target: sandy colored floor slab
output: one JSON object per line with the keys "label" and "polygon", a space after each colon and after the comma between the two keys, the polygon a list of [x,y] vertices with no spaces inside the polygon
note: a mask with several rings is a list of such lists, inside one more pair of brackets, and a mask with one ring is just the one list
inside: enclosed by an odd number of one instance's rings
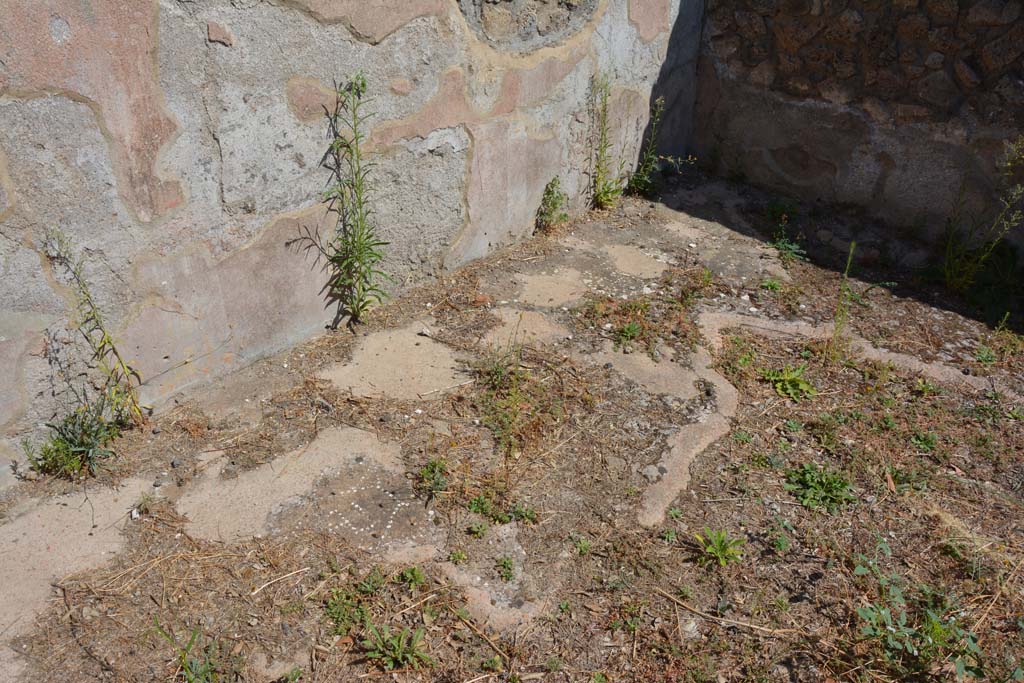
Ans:
{"label": "sandy colored floor slab", "polygon": [[367,461],[378,463],[382,467],[396,468],[397,452],[393,446],[383,444],[370,432],[352,428],[332,428],[324,431],[309,445],[231,479],[222,479],[216,461],[195,485],[191,486],[176,503],[178,511],[190,518],[189,533],[206,539],[235,542],[266,533],[270,528],[272,517],[311,493],[317,480],[340,471],[344,466]]}
{"label": "sandy colored floor slab", "polygon": [[378,447],[376,458],[346,453],[337,458],[341,464],[337,474],[320,480],[302,504],[289,507],[274,517],[273,528],[280,531],[305,528],[324,531],[341,536],[353,545],[382,554],[396,560],[427,561],[439,553],[438,545],[442,542],[433,523],[434,510],[426,508],[418,497],[404,471],[397,463],[397,450],[389,447]]}
{"label": "sandy colored floor slab", "polygon": [[730,431],[731,421],[736,415],[739,407],[739,397],[737,389],[713,368],[713,359],[703,347],[697,347],[690,359],[693,377],[706,381],[714,390],[715,411],[697,422],[684,426],[669,439],[669,450],[659,464],[659,470],[664,472],[662,478],[645,490],[641,500],[638,521],[642,526],[653,527],[662,523],[669,508],[680,493],[688,488],[690,479],[690,467],[706,448]]}
{"label": "sandy colored floor slab", "polygon": [[7,639],[31,629],[36,613],[45,608],[52,591],[51,583],[73,573],[102,564],[122,549],[123,541],[121,532],[128,519],[131,508],[145,492],[152,491],[150,479],[131,479],[118,489],[80,492],[37,503],[0,527],[0,638]]}
{"label": "sandy colored floor slab", "polygon": [[570,304],[579,300],[587,290],[582,281],[582,275],[578,270],[571,268],[564,268],[549,274],[540,274],[522,275],[518,278],[522,284],[518,298],[521,303],[541,307],[556,307]]}
{"label": "sandy colored floor slab", "polygon": [[504,307],[493,311],[502,320],[501,324],[489,332],[484,338],[484,345],[503,348],[511,344],[532,343],[550,344],[563,340],[571,333],[566,327],[542,313],[534,311],[525,311],[509,307]]}
{"label": "sandy colored floor slab", "polygon": [[656,363],[647,352],[638,351],[628,354],[614,350],[612,342],[607,342],[601,352],[591,355],[579,356],[582,361],[604,365],[609,362],[617,372],[641,385],[650,394],[665,394],[684,400],[688,400],[697,396],[698,391],[695,382],[698,378],[697,374],[683,364],[663,360]]}
{"label": "sandy colored floor slab", "polygon": [[616,270],[620,273],[645,279],[656,278],[668,267],[666,263],[646,253],[638,247],[627,245],[606,245],[602,249],[611,259]]}
{"label": "sandy colored floor slab", "polygon": [[420,334],[424,327],[422,323],[415,322],[402,328],[377,332],[361,339],[350,362],[337,364],[326,369],[318,375],[344,391],[351,391],[354,396],[385,396],[402,399],[414,399],[440,392],[465,380],[456,357],[450,348]]}
{"label": "sandy colored floor slab", "polygon": [[669,441],[670,448],[669,452],[659,465],[666,472],[662,478],[648,488],[643,494],[638,515],[638,521],[640,525],[648,528],[656,526],[663,522],[668,509],[679,493],[687,488],[690,480],[690,465],[707,447],[729,432],[731,422],[717,413],[712,413],[703,420],[683,427]]}

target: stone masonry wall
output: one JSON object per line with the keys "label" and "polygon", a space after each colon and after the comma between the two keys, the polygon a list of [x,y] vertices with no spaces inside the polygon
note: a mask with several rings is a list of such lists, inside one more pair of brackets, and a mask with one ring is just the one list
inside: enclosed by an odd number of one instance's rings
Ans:
{"label": "stone masonry wall", "polygon": [[696,153],[720,172],[740,174],[753,181],[804,198],[846,202],[865,207],[870,214],[896,224],[940,227],[962,188],[969,211],[994,205],[995,162],[1006,140],[1024,129],[1024,19],[1020,0],[709,0],[699,78]]}
{"label": "stone masonry wall", "polygon": [[[678,0],[258,0],[0,0],[0,362],[0,455],[12,456],[14,439],[53,415],[47,349],[66,337],[72,295],[41,253],[40,239],[51,226],[69,234],[87,257],[86,275],[130,361],[143,373],[145,398],[154,402],[318,331],[333,318],[320,293],[325,276],[304,253],[287,245],[303,227],[329,227],[318,199],[326,177],[318,166],[325,144],[322,106],[332,98],[332,83],[362,69],[370,80],[376,115],[370,140],[377,157],[377,213],[384,238],[390,241],[386,266],[400,289],[530,233],[544,185],[557,173],[579,208],[587,185],[590,119],[587,108],[590,79],[599,69],[613,80],[617,150],[634,160],[648,116],[650,92],[668,53],[669,32],[680,11]],[[671,53],[680,60],[677,78],[692,104],[698,34]]]}

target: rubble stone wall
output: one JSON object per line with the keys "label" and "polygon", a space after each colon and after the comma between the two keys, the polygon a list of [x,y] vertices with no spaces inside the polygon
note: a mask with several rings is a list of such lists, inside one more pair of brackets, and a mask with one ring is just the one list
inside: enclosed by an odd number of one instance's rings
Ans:
{"label": "rubble stone wall", "polygon": [[695,142],[695,154],[722,174],[733,174],[799,197],[849,203],[866,208],[871,215],[899,225],[941,226],[962,191],[968,212],[995,205],[996,165],[1005,141],[1024,130],[1024,16],[1020,0],[708,0],[700,68]]}

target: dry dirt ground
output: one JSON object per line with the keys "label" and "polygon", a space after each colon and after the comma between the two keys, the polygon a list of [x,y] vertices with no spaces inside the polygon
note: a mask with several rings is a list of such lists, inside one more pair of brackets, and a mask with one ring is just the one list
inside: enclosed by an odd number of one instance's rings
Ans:
{"label": "dry dirt ground", "polygon": [[[770,198],[724,182],[695,178],[675,185],[658,204],[629,199],[615,212],[589,215],[381,306],[356,332],[336,331],[262,362],[172,406],[117,444],[118,457],[88,481],[26,480],[4,506],[0,542],[0,681],[632,681],[773,681],[1020,680],[1024,639],[1024,340],[923,301],[902,283],[873,286],[913,251],[884,257],[868,240],[843,287],[844,227],[788,208],[784,217]],[[780,223],[804,231],[821,265],[785,257],[767,241]]]}

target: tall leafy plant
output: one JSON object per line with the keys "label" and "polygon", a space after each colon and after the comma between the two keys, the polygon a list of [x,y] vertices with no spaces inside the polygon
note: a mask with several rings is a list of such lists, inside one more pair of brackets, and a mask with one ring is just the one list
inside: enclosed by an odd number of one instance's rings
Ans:
{"label": "tall leafy plant", "polygon": [[358,72],[348,83],[336,86],[334,107],[326,112],[330,143],[320,165],[330,172],[330,181],[323,195],[329,211],[336,217],[334,233],[327,242],[317,244],[327,261],[330,275],[327,285],[328,297],[340,304],[343,314],[347,314],[352,322],[359,322],[370,307],[383,301],[387,296],[380,283],[388,277],[379,267],[384,257],[383,248],[389,243],[378,238],[372,205],[373,190],[372,179],[373,164],[368,161],[365,148],[367,123],[372,116],[368,109],[366,77]]}
{"label": "tall leafy plant", "polygon": [[943,276],[946,286],[954,291],[965,292],[973,286],[997,249],[1009,234],[1024,224],[1024,134],[1015,140],[1007,142],[1006,151],[999,163],[999,170],[1002,177],[1002,191],[999,198],[1000,205],[994,216],[987,220],[975,218],[962,221],[962,194],[955,205],[953,214],[947,222],[946,239],[943,267]]}
{"label": "tall leafy plant", "polygon": [[76,254],[71,238],[55,229],[48,232],[44,241],[45,251],[51,263],[62,271],[75,297],[75,310],[73,322],[85,341],[92,355],[89,361],[99,373],[103,384],[101,391],[104,402],[114,421],[125,424],[132,423],[139,425],[146,421],[137,395],[136,386],[141,383],[141,377],[137,370],[125,361],[106,325],[104,316],[93,295],[84,273],[84,257]]}
{"label": "tall leafy plant", "polygon": [[594,122],[594,138],[592,184],[592,195],[594,207],[598,209],[611,209],[617,204],[625,189],[626,180],[624,176],[625,163],[621,159],[616,170],[612,156],[612,144],[610,134],[609,114],[611,94],[611,85],[606,75],[600,75],[594,78],[592,93],[592,102]]}

